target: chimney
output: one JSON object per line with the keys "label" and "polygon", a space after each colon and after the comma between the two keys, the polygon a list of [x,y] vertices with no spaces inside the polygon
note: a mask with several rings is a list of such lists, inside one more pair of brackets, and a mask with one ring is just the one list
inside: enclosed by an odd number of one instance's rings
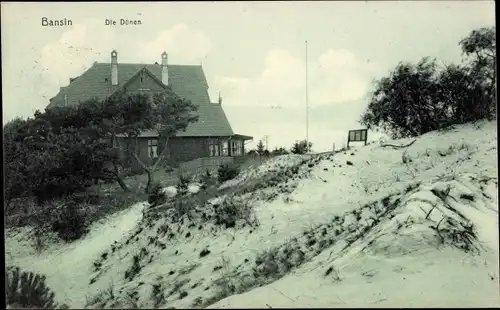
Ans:
{"label": "chimney", "polygon": [[168,56],[166,52],[164,52],[161,54],[162,62],[161,60],[162,70],[162,83],[166,85],[169,85],[169,77],[167,63],[168,65]]}
{"label": "chimney", "polygon": [[118,85],[118,68],[117,57],[117,53],[114,49],[111,53],[111,81],[112,85]]}
{"label": "chimney", "polygon": [[218,104],[221,105],[222,103],[222,98],[220,94],[220,91],[219,93]]}

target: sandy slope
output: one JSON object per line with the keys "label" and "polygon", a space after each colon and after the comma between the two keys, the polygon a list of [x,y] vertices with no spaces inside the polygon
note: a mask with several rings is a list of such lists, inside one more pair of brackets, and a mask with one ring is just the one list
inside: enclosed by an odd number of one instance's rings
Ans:
{"label": "sandy slope", "polygon": [[323,269],[288,276],[266,286],[257,288],[245,294],[232,296],[213,305],[208,308],[246,308],[313,307],[491,307],[500,305],[498,281],[498,275],[492,280],[489,274],[499,267],[480,258],[471,258],[472,262],[463,261],[456,258],[462,254],[447,248],[439,253],[432,252],[420,255],[385,258],[369,256],[358,257],[338,272],[341,280],[337,282],[330,277],[325,277]]}
{"label": "sandy slope", "polygon": [[[159,307],[196,307],[220,295],[221,283],[241,283],[243,276],[252,276],[259,267],[256,259],[266,251],[281,251],[290,244],[295,252],[305,253],[305,260],[272,283],[259,287],[256,279],[245,289],[246,293],[233,295],[219,301],[213,307],[324,307],[332,306],[355,307],[491,306],[500,304],[498,294],[498,220],[497,141],[496,122],[462,126],[448,132],[433,132],[422,136],[406,151],[374,144],[331,156],[310,159],[306,156],[282,156],[243,172],[238,178],[223,184],[223,188],[241,188],[253,183],[263,183],[265,177],[301,165],[294,179],[282,180],[276,185],[246,194],[245,199],[250,202],[260,223],[258,228],[223,229],[208,221],[185,220],[183,224],[171,223],[167,217],[157,214],[150,226],[143,221],[136,225],[142,214],[139,205],[97,228],[83,240],[70,246],[57,246],[37,257],[21,251],[19,237],[9,239],[6,247],[15,263],[23,267],[45,273],[58,298],[80,307],[86,303],[85,295],[94,295],[112,286],[115,295],[102,298],[96,307],[128,306],[153,307],[155,303],[152,293],[155,287],[165,295]],[[467,242],[461,241],[443,243],[434,229],[443,217],[452,219],[440,226],[450,232],[461,232],[472,222],[476,236],[473,242],[478,251],[470,253],[458,248]],[[139,257],[139,269],[132,281],[124,277],[132,266],[134,255]],[[105,251],[109,254],[98,271],[92,270],[92,264]],[[414,139],[405,139],[387,143],[406,144]],[[201,258],[202,249],[208,249],[211,253]],[[112,223],[123,223],[122,228],[112,227]],[[170,188],[166,191],[173,197],[176,191]],[[210,207],[205,205],[201,212],[208,212]],[[383,201],[391,196],[389,205]],[[334,271],[325,276],[331,266]]]}
{"label": "sandy slope", "polygon": [[[142,216],[143,203],[138,203],[126,210],[118,213],[92,226],[89,234],[83,239],[68,245],[55,244],[39,255],[34,254],[32,249],[27,242],[22,233],[6,240],[6,250],[11,253],[6,258],[6,264],[15,264],[23,270],[36,271],[46,275],[48,285],[56,292],[56,299],[63,301],[72,307],[83,307],[88,289],[88,278],[92,264],[100,255],[103,251],[107,250],[112,243],[119,240],[133,228],[135,227]],[[11,260],[8,258],[16,258]]]}

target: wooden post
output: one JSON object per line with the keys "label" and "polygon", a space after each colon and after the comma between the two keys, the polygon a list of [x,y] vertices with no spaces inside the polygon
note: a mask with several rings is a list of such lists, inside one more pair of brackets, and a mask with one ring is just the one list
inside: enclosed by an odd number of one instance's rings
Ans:
{"label": "wooden post", "polygon": [[335,143],[333,143],[332,154],[333,155],[335,155]]}

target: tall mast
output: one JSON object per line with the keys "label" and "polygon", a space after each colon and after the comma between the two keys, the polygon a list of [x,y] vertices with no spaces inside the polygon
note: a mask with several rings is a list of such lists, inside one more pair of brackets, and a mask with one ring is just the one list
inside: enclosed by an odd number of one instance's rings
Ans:
{"label": "tall mast", "polygon": [[306,109],[306,148],[309,153],[309,116],[308,97],[308,56],[307,39],[305,42],[305,49],[306,47],[305,56],[306,57],[305,64],[306,73],[305,75],[306,89],[305,93]]}

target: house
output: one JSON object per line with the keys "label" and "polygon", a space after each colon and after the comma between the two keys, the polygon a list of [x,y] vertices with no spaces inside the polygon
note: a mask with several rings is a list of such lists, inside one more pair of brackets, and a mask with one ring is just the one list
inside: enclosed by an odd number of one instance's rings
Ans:
{"label": "house", "polygon": [[[198,159],[209,159],[213,166],[222,161],[226,162],[245,154],[245,141],[251,140],[252,137],[234,133],[222,107],[222,100],[219,95],[218,103],[211,103],[208,93],[208,84],[203,69],[201,65],[169,65],[166,51],[161,54],[161,64],[141,64],[119,63],[117,51],[112,50],[110,63],[95,63],[80,76],[69,80],[69,86],[61,87],[58,94],[50,100],[48,107],[63,106],[75,106],[82,102],[92,99],[104,100],[119,90],[124,90],[128,92],[147,92],[151,93],[162,92],[168,87],[179,96],[189,100],[198,107],[197,113],[199,117],[198,121],[189,125],[185,132],[178,132],[175,137],[170,138],[167,150],[167,156],[169,163],[173,165]],[[139,145],[140,149],[139,156],[143,162],[153,162],[158,156],[158,146],[162,145],[156,131],[145,131],[140,136]]]}

